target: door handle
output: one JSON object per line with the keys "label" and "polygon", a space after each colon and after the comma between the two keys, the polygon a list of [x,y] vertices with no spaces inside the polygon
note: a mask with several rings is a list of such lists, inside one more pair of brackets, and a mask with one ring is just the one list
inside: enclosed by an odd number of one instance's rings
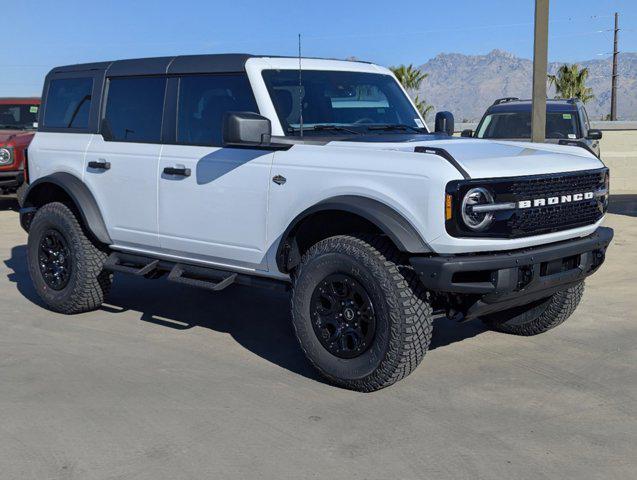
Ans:
{"label": "door handle", "polygon": [[98,160],[100,161],[89,161],[88,166],[88,167],[93,169],[108,170],[112,167],[111,166],[110,162],[108,162],[102,159]]}
{"label": "door handle", "polygon": [[168,167],[164,168],[163,173],[169,175],[174,175],[178,176],[189,177],[191,174],[191,169],[183,167]]}

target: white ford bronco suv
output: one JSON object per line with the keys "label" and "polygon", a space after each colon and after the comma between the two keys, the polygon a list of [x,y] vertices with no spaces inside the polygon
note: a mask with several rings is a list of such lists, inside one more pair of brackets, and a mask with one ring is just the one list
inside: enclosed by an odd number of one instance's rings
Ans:
{"label": "white ford bronco suv", "polygon": [[24,194],[21,223],[28,232],[28,268],[37,292],[51,310],[71,314],[97,309],[106,297],[115,271],[156,279],[160,277],[217,292],[231,285],[291,287],[292,322],[301,347],[313,365],[334,384],[361,391],[374,391],[401,380],[417,367],[429,345],[434,314],[444,313],[456,322],[479,317],[495,330],[529,336],[554,328],[572,314],[583,295],[585,278],[600,267],[614,232],[600,226],[607,208],[609,174],[603,163],[584,147],[453,138],[453,116],[440,111],[433,134],[391,71],[369,63],[227,54],[139,59],[58,67],[49,72],[44,85],[39,129],[28,150],[29,187]]}

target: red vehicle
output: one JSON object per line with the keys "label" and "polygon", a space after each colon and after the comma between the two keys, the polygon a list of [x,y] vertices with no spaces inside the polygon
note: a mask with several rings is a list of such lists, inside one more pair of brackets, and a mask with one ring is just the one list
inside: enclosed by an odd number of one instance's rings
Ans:
{"label": "red vehicle", "polygon": [[37,125],[40,102],[40,98],[0,98],[0,194],[13,193],[25,182],[26,149],[34,135]]}

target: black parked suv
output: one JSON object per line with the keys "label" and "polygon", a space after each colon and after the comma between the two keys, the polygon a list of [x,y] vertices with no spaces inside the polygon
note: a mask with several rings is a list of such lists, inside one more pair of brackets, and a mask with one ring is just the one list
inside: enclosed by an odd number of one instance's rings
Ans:
{"label": "black parked suv", "polygon": [[[595,129],[591,129],[589,119],[583,103],[578,99],[547,100],[546,127],[546,141],[550,143],[556,143],[581,146],[590,150],[599,158],[600,152],[599,141],[602,137],[602,131]],[[515,97],[507,97],[496,100],[487,110],[478,125],[476,131],[466,129],[462,133],[462,137],[470,137],[490,139],[527,140],[531,138],[531,112],[532,104],[531,100],[521,100]]]}

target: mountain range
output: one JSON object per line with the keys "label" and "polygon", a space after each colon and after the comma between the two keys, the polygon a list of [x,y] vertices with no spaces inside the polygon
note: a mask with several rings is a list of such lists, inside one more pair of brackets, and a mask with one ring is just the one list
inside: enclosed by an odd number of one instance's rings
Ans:
{"label": "mountain range", "polygon": [[[457,122],[479,120],[486,109],[497,98],[508,97],[531,98],[532,60],[517,57],[511,53],[501,50],[494,50],[485,55],[467,55],[455,53],[442,53],[418,67],[429,76],[421,84],[418,95],[434,107],[434,111],[447,110],[453,113]],[[585,105],[591,120],[602,120],[610,111],[612,57],[578,62],[573,62],[590,70],[587,86],[592,87],[595,97]],[[637,120],[637,53],[620,53],[618,61],[618,120]],[[563,63],[551,62],[548,67],[549,74],[555,73]],[[550,88],[548,96],[553,99],[555,92]]]}

